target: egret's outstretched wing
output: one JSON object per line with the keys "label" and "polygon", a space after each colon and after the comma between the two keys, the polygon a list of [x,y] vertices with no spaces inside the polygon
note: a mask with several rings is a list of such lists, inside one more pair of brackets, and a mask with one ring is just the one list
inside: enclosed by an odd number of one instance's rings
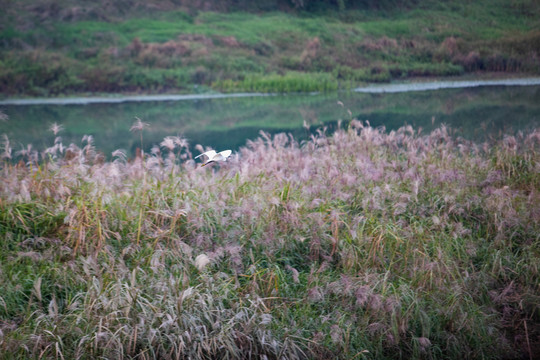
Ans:
{"label": "egret's outstretched wing", "polygon": [[216,162],[220,161],[224,161],[226,159],[219,153],[215,155],[212,159],[212,161]]}
{"label": "egret's outstretched wing", "polygon": [[209,151],[203,153],[195,157],[194,159],[196,159],[202,156],[203,156],[203,155],[208,157],[208,159],[212,159],[216,154],[217,153],[213,150],[209,150]]}
{"label": "egret's outstretched wing", "polygon": [[223,151],[222,151],[218,153],[222,158],[222,160],[225,160],[231,155],[232,151],[230,150],[225,150]]}

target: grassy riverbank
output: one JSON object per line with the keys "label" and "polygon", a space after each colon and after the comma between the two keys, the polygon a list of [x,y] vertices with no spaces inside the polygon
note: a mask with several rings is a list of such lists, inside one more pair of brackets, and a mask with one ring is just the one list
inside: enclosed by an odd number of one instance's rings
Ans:
{"label": "grassy riverbank", "polygon": [[[387,133],[354,122],[329,137],[321,133],[302,144],[283,134],[270,137],[263,133],[220,168],[196,167],[189,149],[181,138],[165,138],[159,152],[129,161],[119,151],[112,162],[104,162],[89,138],[80,146],[63,146],[60,139],[39,154],[32,149],[17,154],[4,142],[3,157],[22,159],[18,165],[5,161],[0,164],[0,284],[0,353],[5,358],[97,358],[175,358],[179,357],[238,358],[257,356],[296,358],[526,358],[538,351],[540,239],[540,135],[538,131],[482,145],[452,138],[444,127],[420,136],[410,127]],[[144,125],[137,123],[131,136],[144,142]]]}
{"label": "grassy riverbank", "polygon": [[166,92],[235,91],[284,92],[307,91],[325,91],[351,87],[363,82],[385,81],[422,76],[452,76],[481,72],[539,74],[540,38],[539,4],[532,0],[511,1],[503,0],[460,1],[425,1],[417,5],[414,1],[386,2],[362,2],[341,7],[317,7],[298,9],[279,1],[280,7],[271,7],[270,1],[255,5],[230,7],[236,2],[202,2],[197,9],[167,1],[84,2],[77,0],[55,1],[4,1],[0,29],[0,93],[5,96],[53,96],[80,93],[134,92],[151,93]]}

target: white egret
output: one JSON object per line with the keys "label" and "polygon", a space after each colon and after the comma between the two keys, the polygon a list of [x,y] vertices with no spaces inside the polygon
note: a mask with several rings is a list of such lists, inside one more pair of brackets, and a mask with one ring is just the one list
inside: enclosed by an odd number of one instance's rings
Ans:
{"label": "white egret", "polygon": [[194,158],[195,159],[204,155],[208,158],[206,162],[204,162],[200,167],[205,166],[213,162],[226,161],[227,158],[231,155],[232,151],[230,150],[225,150],[218,153],[217,154],[215,150],[210,150],[208,151],[203,153],[199,155]]}

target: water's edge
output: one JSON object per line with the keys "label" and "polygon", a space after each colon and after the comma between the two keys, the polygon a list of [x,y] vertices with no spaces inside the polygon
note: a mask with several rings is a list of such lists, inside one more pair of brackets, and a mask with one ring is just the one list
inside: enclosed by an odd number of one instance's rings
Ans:
{"label": "water's edge", "polygon": [[220,93],[216,94],[198,94],[176,95],[172,94],[166,95],[144,95],[105,97],[87,97],[65,98],[45,98],[23,99],[15,99],[1,100],[0,105],[82,105],[102,103],[120,103],[129,102],[174,101],[197,100],[231,98],[253,97],[264,96],[270,96],[274,94],[252,93],[243,93],[223,94]]}
{"label": "water's edge", "polygon": [[355,92],[364,93],[391,93],[404,92],[423,91],[458,88],[465,88],[487,86],[535,86],[540,85],[540,78],[523,78],[519,79],[487,80],[453,81],[445,81],[429,82],[411,83],[380,85],[361,87],[354,89]]}
{"label": "water's edge", "polygon": [[[0,105],[81,105],[101,103],[146,102],[155,101],[174,101],[197,100],[229,98],[254,97],[267,96],[274,96],[277,94],[255,93],[239,93],[225,94],[219,93],[217,94],[161,95],[143,95],[108,97],[87,97],[65,98],[44,98],[22,99],[14,99],[0,100]],[[394,93],[403,92],[426,91],[444,89],[477,87],[488,86],[536,86],[540,85],[540,78],[523,78],[519,79],[487,80],[453,81],[441,81],[410,83],[391,84],[379,85],[372,85],[364,87],[358,87],[352,91],[362,93]]]}

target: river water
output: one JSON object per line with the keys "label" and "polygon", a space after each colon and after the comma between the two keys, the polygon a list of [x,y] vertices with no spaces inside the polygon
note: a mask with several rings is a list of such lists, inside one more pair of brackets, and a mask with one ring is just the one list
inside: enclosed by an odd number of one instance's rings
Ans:
{"label": "river water", "polygon": [[359,88],[352,92],[324,94],[297,94],[279,95],[257,94],[216,94],[96,97],[48,99],[10,99],[0,101],[0,110],[8,116],[8,120],[0,121],[0,134],[6,134],[16,150],[30,144],[41,150],[54,143],[54,136],[49,129],[53,123],[61,124],[64,130],[59,134],[65,144],[74,143],[80,145],[83,135],[92,135],[98,149],[108,155],[116,149],[123,149],[132,154],[140,144],[140,136],[128,131],[137,117],[150,125],[143,133],[144,146],[147,150],[167,136],[185,136],[191,145],[200,144],[218,149],[230,148],[236,150],[258,136],[260,130],[272,133],[287,131],[300,140],[310,135],[302,125],[307,124],[313,129],[323,127],[334,128],[339,119],[344,123],[353,118],[392,130],[408,124],[427,132],[445,123],[457,134],[478,141],[540,127],[540,78],[506,80],[435,82],[377,85]]}

